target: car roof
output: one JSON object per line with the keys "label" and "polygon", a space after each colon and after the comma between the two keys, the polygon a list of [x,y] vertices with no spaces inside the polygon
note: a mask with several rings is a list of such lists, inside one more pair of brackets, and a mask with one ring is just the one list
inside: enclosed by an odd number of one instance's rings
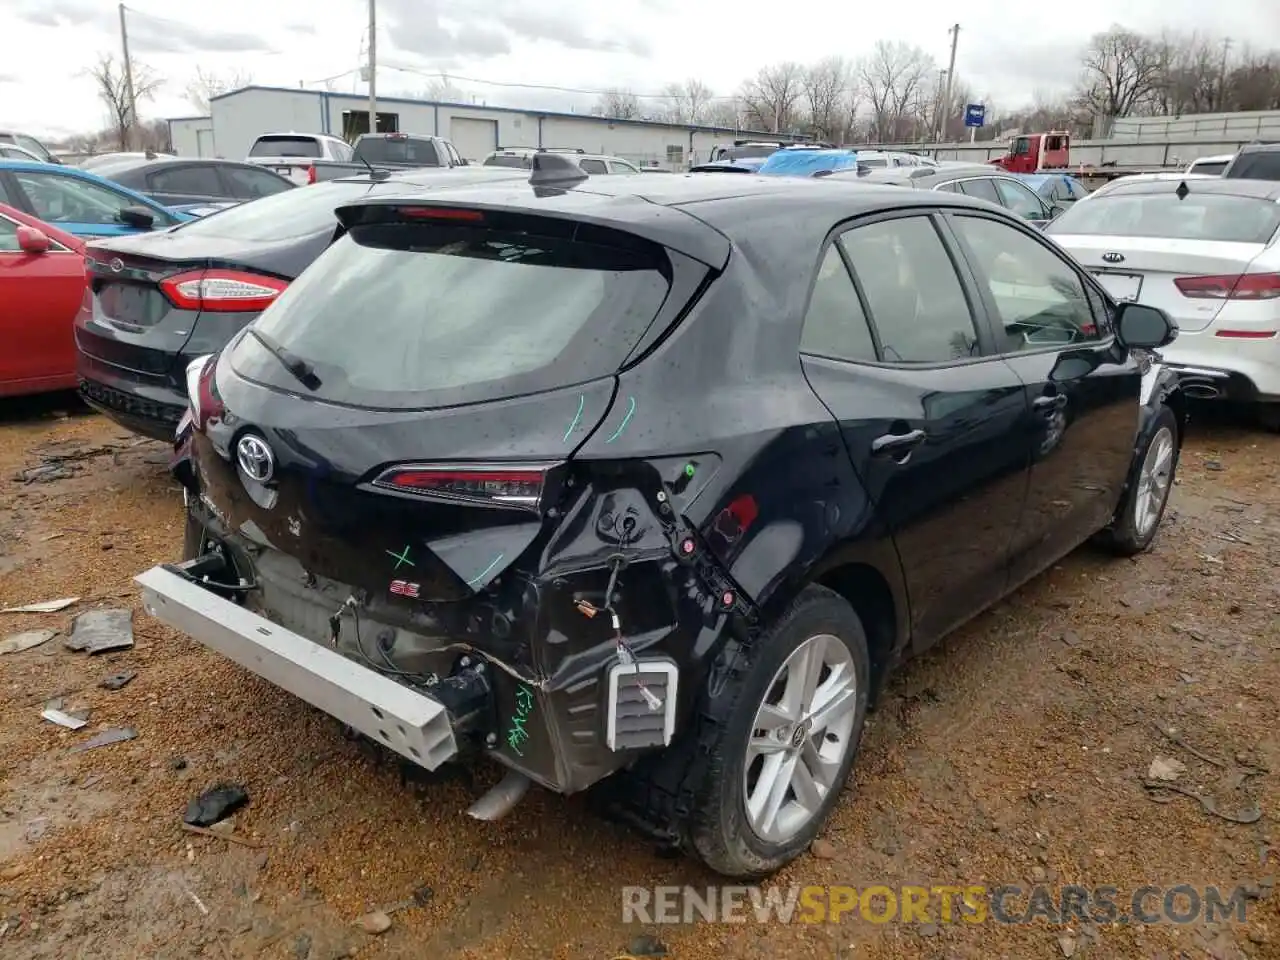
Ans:
{"label": "car roof", "polygon": [[263,169],[261,165],[232,159],[193,157],[122,157],[117,161],[104,164],[90,173],[99,170],[109,170],[117,174],[145,170],[163,169],[168,167],[192,165],[208,165],[254,169],[259,171]]}
{"label": "car roof", "polygon": [[1114,184],[1104,196],[1112,197],[1122,195],[1162,195],[1176,193],[1184,183],[1189,193],[1242,197],[1276,202],[1280,202],[1280,181],[1237,179],[1226,179],[1219,177],[1201,177],[1189,176],[1185,178],[1173,177]]}
{"label": "car roof", "polygon": [[142,205],[154,210],[165,210],[162,205],[128,187],[124,186],[96,173],[65,165],[55,165],[43,162],[22,161],[0,158],[0,170],[12,172],[27,172],[50,176],[67,177],[77,179],[128,195]]}
{"label": "car roof", "polygon": [[927,189],[939,183],[958,179],[978,177],[1010,177],[1008,173],[997,167],[977,164],[958,163],[953,165],[942,165],[936,166],[925,165],[909,168],[892,168],[874,169],[860,175],[856,170],[836,171],[829,178],[872,184],[890,184]]}

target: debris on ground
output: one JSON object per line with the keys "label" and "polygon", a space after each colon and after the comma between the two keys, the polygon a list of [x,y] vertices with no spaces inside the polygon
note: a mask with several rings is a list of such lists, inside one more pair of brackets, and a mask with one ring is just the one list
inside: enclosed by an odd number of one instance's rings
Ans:
{"label": "debris on ground", "polygon": [[133,680],[138,675],[133,671],[123,671],[118,673],[110,675],[100,682],[99,686],[104,689],[111,691],[117,691],[121,689]]}
{"label": "debris on ground", "polygon": [[38,483],[48,483],[64,479],[69,479],[75,476],[75,472],[72,468],[58,464],[46,464],[38,467],[25,469],[14,476],[15,480],[25,484]]}
{"label": "debris on ground", "polygon": [[236,835],[229,831],[219,830],[197,826],[184,822],[181,826],[185,831],[195,834],[224,840],[235,844],[253,849],[261,849],[263,845],[257,842]]}
{"label": "debris on ground", "polygon": [[132,623],[133,610],[104,609],[88,611],[76,617],[71,635],[64,644],[70,650],[92,654],[130,648],[134,646]]}
{"label": "debris on ground", "polygon": [[[1219,809],[1214,798],[1197,792],[1191,789],[1169,782],[1148,780],[1143,782],[1143,786],[1152,794],[1161,791],[1169,791],[1198,801],[1206,812],[1229,822],[1245,825],[1255,823],[1262,818],[1261,809],[1254,803],[1235,814],[1225,812]],[[1167,802],[1169,800],[1150,797],[1157,802]]]}
{"label": "debris on ground", "polygon": [[642,934],[632,938],[628,946],[626,953],[629,958],[647,958],[666,957],[670,954],[667,946],[660,939],[648,934]]}
{"label": "debris on ground", "polygon": [[79,597],[68,597],[12,607],[1,609],[0,613],[47,613],[58,612],[78,602]]}
{"label": "debris on ground", "polygon": [[1186,765],[1176,759],[1156,757],[1151,763],[1147,773],[1147,779],[1155,781],[1176,781],[1186,770]]}
{"label": "debris on ground", "polygon": [[44,643],[56,636],[58,631],[54,630],[32,630],[8,636],[0,644],[0,655],[16,653],[31,649]]}
{"label": "debris on ground", "polygon": [[183,819],[184,823],[194,826],[207,828],[231,815],[249,802],[249,796],[243,787],[235,784],[219,784],[210,788],[189,802]]}
{"label": "debris on ground", "polygon": [[825,860],[831,860],[836,858],[838,851],[834,844],[827,840],[819,838],[813,841],[810,847],[810,852],[815,858]]}
{"label": "debris on ground", "polygon": [[56,707],[48,706],[41,712],[41,717],[46,720],[68,729],[75,730],[81,729],[87,724],[87,720],[72,715]]}
{"label": "debris on ground", "polygon": [[114,728],[99,733],[86,742],[76,745],[70,749],[70,753],[78,753],[117,743],[131,740],[137,738],[137,731],[131,728]]}
{"label": "debris on ground", "polygon": [[356,925],[365,932],[371,935],[379,935],[389,930],[392,925],[391,917],[383,911],[377,910],[364,915],[356,921]]}

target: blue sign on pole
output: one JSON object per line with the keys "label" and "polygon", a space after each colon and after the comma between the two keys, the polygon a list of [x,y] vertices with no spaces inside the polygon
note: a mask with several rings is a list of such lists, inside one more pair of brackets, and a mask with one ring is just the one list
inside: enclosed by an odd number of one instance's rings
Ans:
{"label": "blue sign on pole", "polygon": [[985,106],[982,104],[967,104],[965,110],[965,127],[983,127],[985,118]]}

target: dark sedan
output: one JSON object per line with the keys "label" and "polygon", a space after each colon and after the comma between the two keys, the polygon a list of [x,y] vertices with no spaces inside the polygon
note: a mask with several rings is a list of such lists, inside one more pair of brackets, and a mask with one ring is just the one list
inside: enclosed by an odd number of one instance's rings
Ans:
{"label": "dark sedan", "polygon": [[184,374],[186,363],[193,357],[215,352],[264,309],[330,244],[336,230],[335,207],[370,195],[383,195],[412,186],[414,190],[480,180],[521,178],[522,172],[495,168],[465,168],[455,171],[416,172],[376,183],[366,177],[348,178],[283,193],[219,211],[169,231],[94,243],[85,253],[91,295],[75,321],[79,391],[86,402],[133,432],[159,439],[170,440],[187,404]]}
{"label": "dark sedan", "polygon": [[964,163],[950,163],[937,166],[878,170],[837,171],[829,175],[832,180],[853,180],[869,184],[889,184],[954,193],[987,201],[1003,207],[1041,227],[1063,212],[1063,206],[1048,203],[1016,176],[990,166]]}
{"label": "dark sedan", "polygon": [[260,166],[236,161],[205,158],[191,159],[140,156],[123,158],[100,166],[94,170],[98,175],[150,197],[167,207],[229,201],[242,202],[279,194],[298,186],[290,180]]}

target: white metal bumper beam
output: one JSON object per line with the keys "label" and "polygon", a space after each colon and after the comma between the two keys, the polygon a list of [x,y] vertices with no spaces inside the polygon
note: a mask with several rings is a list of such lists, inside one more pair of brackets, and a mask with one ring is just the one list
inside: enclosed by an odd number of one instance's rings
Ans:
{"label": "white metal bumper beam", "polygon": [[202,588],[158,565],[134,578],[141,586],[146,612],[428,770],[435,770],[458,752],[449,717],[444,705],[344,656]]}

